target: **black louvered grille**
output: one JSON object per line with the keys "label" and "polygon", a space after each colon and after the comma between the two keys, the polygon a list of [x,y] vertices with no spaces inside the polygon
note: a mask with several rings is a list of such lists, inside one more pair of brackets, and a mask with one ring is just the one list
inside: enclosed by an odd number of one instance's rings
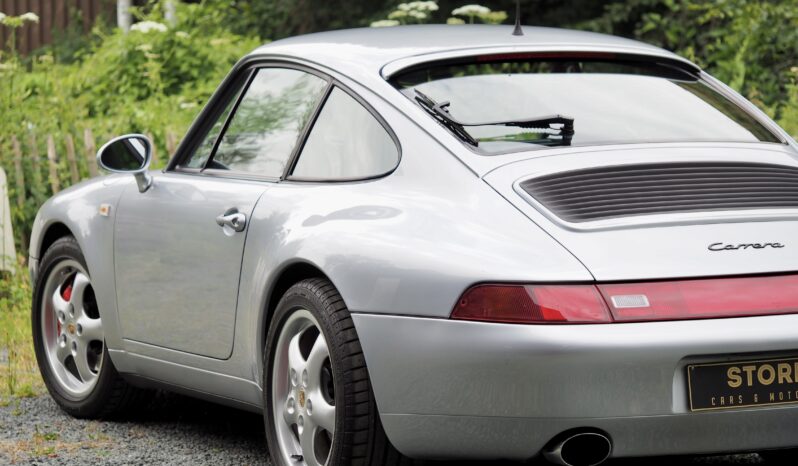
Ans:
{"label": "black louvered grille", "polygon": [[622,217],[668,213],[752,209],[785,208],[798,208],[798,168],[786,166],[746,163],[683,163],[679,164],[645,164],[594,168],[560,173],[527,180],[521,183],[521,188],[556,215],[569,222],[583,222]]}

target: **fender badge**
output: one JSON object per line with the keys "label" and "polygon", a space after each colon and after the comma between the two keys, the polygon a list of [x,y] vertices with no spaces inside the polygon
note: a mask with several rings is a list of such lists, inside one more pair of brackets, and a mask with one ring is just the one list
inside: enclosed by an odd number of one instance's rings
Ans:
{"label": "fender badge", "polygon": [[104,217],[109,217],[110,215],[111,210],[111,206],[108,204],[101,204],[99,208],[99,214]]}
{"label": "fender badge", "polygon": [[751,243],[731,244],[727,244],[720,242],[714,243],[708,246],[708,250],[716,252],[719,251],[725,251],[745,249],[759,249],[772,248],[776,249],[785,247],[785,245],[777,242],[767,243]]}

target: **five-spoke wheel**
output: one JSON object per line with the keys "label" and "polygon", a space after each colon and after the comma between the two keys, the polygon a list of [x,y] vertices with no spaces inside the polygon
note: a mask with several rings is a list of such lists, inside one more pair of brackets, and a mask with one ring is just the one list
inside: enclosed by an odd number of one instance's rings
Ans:
{"label": "five-spoke wheel", "polygon": [[334,438],[336,417],[335,391],[328,345],[317,321],[307,309],[298,309],[286,320],[278,339],[272,373],[273,408],[277,422],[277,436],[282,456],[294,464],[304,464],[308,466],[322,466],[327,464]]}
{"label": "five-spoke wheel", "polygon": [[266,432],[272,463],[276,466],[407,466],[411,461],[395,450],[386,437],[379,418],[363,354],[353,320],[340,295],[332,283],[323,278],[312,278],[298,282],[285,291],[270,319],[263,357],[264,364],[263,379]]}
{"label": "five-spoke wheel", "polygon": [[36,281],[32,311],[32,331],[37,361],[45,384],[52,397],[62,409],[77,417],[88,418],[100,418],[120,413],[137,402],[143,392],[129,385],[117,372],[109,356],[106,346],[105,333],[96,291],[83,254],[75,238],[67,236],[55,241],[45,252],[40,262],[39,275]]}
{"label": "five-spoke wheel", "polygon": [[55,266],[46,280],[43,293],[45,298],[40,304],[42,335],[48,363],[60,386],[67,392],[76,397],[84,396],[93,388],[97,381],[102,365],[104,342],[103,330],[95,296],[88,274],[81,264],[74,260],[65,260]]}

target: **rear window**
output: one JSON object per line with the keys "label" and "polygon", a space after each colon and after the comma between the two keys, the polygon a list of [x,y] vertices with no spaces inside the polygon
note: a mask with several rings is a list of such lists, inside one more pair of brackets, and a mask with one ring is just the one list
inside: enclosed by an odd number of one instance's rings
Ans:
{"label": "rear window", "polygon": [[556,146],[580,146],[610,144],[668,142],[782,142],[753,117],[692,73],[668,64],[601,58],[500,58],[478,57],[465,61],[435,64],[401,73],[392,79],[392,84],[428,111],[432,117],[446,126],[465,143],[485,154],[492,154]]}

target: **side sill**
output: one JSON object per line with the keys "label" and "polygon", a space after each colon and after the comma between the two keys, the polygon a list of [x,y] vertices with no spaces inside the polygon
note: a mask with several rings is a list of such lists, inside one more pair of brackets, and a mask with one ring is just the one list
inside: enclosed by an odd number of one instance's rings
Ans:
{"label": "side sill", "polygon": [[253,404],[230,398],[213,394],[163,381],[150,378],[136,374],[128,373],[122,373],[121,376],[127,381],[138,388],[149,389],[162,390],[178,394],[245,411],[257,414],[263,414],[262,408]]}

